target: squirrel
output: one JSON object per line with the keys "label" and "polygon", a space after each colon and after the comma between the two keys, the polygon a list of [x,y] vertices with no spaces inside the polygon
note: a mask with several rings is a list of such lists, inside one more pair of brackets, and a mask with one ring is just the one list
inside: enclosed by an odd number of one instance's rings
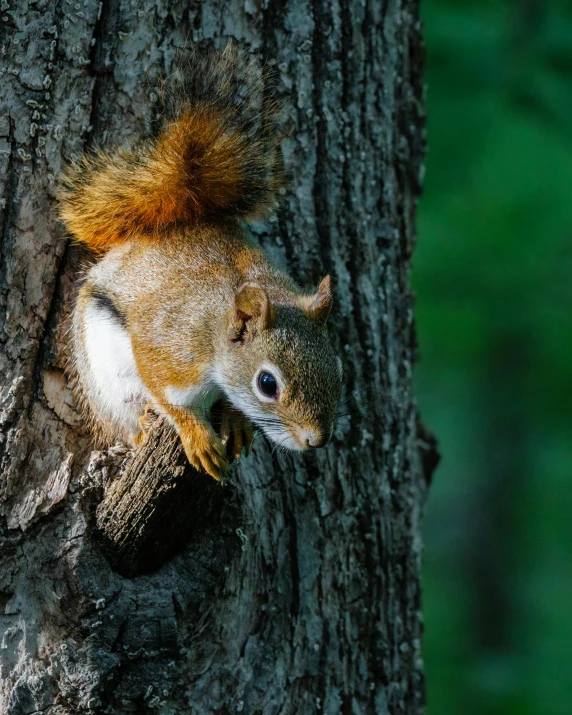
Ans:
{"label": "squirrel", "polygon": [[[152,107],[146,130],[132,146],[88,153],[65,170],[60,198],[60,215],[72,237],[92,250],[98,259],[87,273],[71,316],[70,353],[79,396],[101,434],[137,445],[146,433],[146,414],[163,414],[176,429],[190,464],[219,480],[228,466],[227,453],[237,459],[253,440],[253,423],[278,445],[295,451],[322,446],[330,440],[342,383],[341,361],[334,351],[325,326],[333,301],[329,275],[324,278],[315,293],[303,292],[290,276],[275,266],[257,242],[246,224],[267,217],[275,208],[284,183],[278,152],[282,136],[278,123],[280,105],[269,93],[265,74],[256,60],[247,60],[230,44],[223,52],[181,63],[162,85]],[[211,410],[222,401],[220,437],[213,428]]]}

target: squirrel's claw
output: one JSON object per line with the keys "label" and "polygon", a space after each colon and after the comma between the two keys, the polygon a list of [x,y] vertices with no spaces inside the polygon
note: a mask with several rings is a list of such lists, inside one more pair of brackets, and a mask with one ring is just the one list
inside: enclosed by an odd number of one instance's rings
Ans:
{"label": "squirrel's claw", "polygon": [[246,455],[250,454],[251,447],[254,437],[254,430],[251,423],[248,420],[246,424],[243,428],[243,443],[246,451]]}
{"label": "squirrel's claw", "polygon": [[154,409],[152,404],[149,403],[145,405],[143,414],[139,418],[139,423],[141,430],[142,436],[141,438],[142,440],[151,427],[154,421],[158,419],[158,414]]}
{"label": "squirrel's claw", "polygon": [[[226,471],[228,466],[228,462],[224,453],[224,446],[213,443],[206,450],[194,449],[185,449],[186,454],[189,461],[192,466],[199,471],[204,471],[216,480],[219,481]],[[222,453],[218,450],[222,448]]]}
{"label": "squirrel's claw", "polygon": [[253,432],[252,425],[246,417],[232,407],[226,405],[223,409],[221,424],[221,438],[222,442],[227,448],[227,453],[238,461],[240,458],[244,446],[248,455],[253,438]]}
{"label": "squirrel's claw", "polygon": [[199,421],[188,420],[179,434],[189,463],[199,471],[204,471],[218,481],[224,474],[228,467],[225,446],[211,427]]}
{"label": "squirrel's claw", "polygon": [[191,455],[187,454],[190,464],[198,471],[204,471],[216,480],[219,481],[227,469],[228,464],[226,458],[222,457],[213,451],[214,452],[195,452]]}
{"label": "squirrel's claw", "polygon": [[139,420],[140,431],[132,436],[132,444],[137,447],[142,444],[153,423],[159,416],[151,404],[147,403],[144,409],[144,412],[140,415]]}

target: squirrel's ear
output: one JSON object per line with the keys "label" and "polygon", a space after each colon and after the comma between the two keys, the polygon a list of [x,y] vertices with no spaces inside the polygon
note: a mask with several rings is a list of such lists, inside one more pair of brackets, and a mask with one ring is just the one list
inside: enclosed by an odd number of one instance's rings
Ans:
{"label": "squirrel's ear", "polygon": [[305,309],[310,319],[322,324],[325,324],[332,308],[333,298],[331,288],[331,280],[328,274],[321,282],[318,287],[316,294],[307,298],[305,302]]}
{"label": "squirrel's ear", "polygon": [[255,283],[245,283],[239,287],[236,293],[230,322],[229,335],[230,340],[234,342],[243,342],[245,338],[253,332],[248,329],[249,325],[258,330],[264,330],[272,327],[275,319],[274,309],[264,289]]}

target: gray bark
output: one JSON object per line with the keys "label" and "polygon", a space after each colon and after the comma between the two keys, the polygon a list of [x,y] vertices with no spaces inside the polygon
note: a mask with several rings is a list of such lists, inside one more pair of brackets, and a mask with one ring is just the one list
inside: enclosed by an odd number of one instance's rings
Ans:
{"label": "gray bark", "polygon": [[192,539],[197,537],[199,530],[207,524],[212,531],[215,522],[224,514],[224,523],[241,523],[236,517],[232,518],[228,509],[230,496],[226,497],[215,480],[207,474],[194,470],[186,459],[183,447],[175,431],[167,421],[161,418],[153,421],[142,445],[122,463],[115,478],[110,480],[96,509],[95,535],[113,570],[125,576],[136,576],[156,570]]}
{"label": "gray bark", "polygon": [[[424,147],[422,45],[417,0],[300,0],[259,2],[156,0],[5,0],[0,11],[0,187],[2,203],[0,269],[0,713],[163,713],[420,713],[423,701],[419,570],[421,553],[420,514],[426,488],[418,442],[411,374],[415,345],[409,272]],[[293,131],[282,147],[293,182],[276,221],[257,229],[265,248],[302,284],[313,287],[328,270],[334,275],[337,303],[330,324],[343,356],[346,376],[345,411],[329,447],[307,457],[273,452],[261,437],[217,497],[220,503],[177,555],[150,574],[129,578],[112,569],[95,534],[95,511],[125,467],[121,449],[93,453],[64,376],[66,321],[85,254],[69,245],[55,212],[55,193],[63,163],[87,145],[130,141],[137,131],[148,100],[147,82],[168,71],[179,49],[193,43],[223,45],[226,35],[277,63],[280,92],[289,98]]]}

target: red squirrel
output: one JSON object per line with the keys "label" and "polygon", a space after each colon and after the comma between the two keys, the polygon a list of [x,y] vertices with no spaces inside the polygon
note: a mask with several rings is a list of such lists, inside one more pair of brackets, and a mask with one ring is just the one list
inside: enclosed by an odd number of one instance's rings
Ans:
{"label": "red squirrel", "polygon": [[[104,435],[138,444],[144,433],[146,407],[166,416],[175,427],[190,463],[218,480],[228,467],[226,444],[237,459],[243,446],[250,447],[253,422],[276,444],[296,451],[321,446],[330,441],[342,382],[341,362],[333,350],[325,325],[333,303],[329,276],[323,279],[315,293],[306,293],[284,272],[275,267],[245,224],[265,218],[275,209],[283,182],[279,153],[278,104],[270,97],[258,64],[243,59],[230,45],[223,53],[183,64],[166,80],[153,107],[148,132],[131,146],[86,154],[66,171],[59,212],[72,236],[99,255],[80,290],[72,318],[71,337],[72,362],[82,403]],[[223,406],[221,437],[212,428],[210,410],[221,398]]]}

